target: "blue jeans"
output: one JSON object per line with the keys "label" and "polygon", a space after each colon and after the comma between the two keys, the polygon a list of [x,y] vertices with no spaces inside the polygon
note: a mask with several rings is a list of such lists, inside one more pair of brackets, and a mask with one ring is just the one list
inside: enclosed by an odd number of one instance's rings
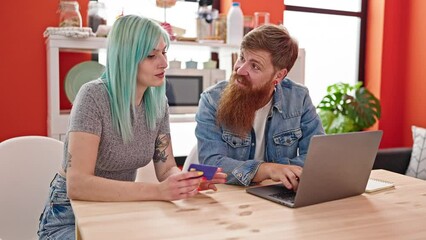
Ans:
{"label": "blue jeans", "polygon": [[43,212],[40,217],[39,229],[38,234],[40,240],[45,240],[43,239],[51,240],[58,239],[62,240],[75,239],[75,220],[74,215],[66,190],[66,179],[58,174],[56,174],[50,185],[50,189],[49,198],[46,204]]}

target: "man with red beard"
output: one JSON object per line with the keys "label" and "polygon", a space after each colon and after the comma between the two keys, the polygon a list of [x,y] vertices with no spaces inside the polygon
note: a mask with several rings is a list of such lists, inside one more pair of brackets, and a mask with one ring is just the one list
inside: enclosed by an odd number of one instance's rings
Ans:
{"label": "man with red beard", "polygon": [[195,131],[198,141],[199,161],[204,164],[221,167],[228,176],[227,183],[247,186],[268,179],[282,183],[289,189],[297,190],[298,180],[302,173],[302,169],[310,140],[313,135],[323,135],[324,131],[319,117],[309,95],[307,88],[285,78],[297,59],[298,51],[298,45],[283,26],[269,25],[263,25],[251,31],[242,39],[240,56],[234,66],[230,81],[223,81],[208,89],[202,93],[196,118],[197,126]]}

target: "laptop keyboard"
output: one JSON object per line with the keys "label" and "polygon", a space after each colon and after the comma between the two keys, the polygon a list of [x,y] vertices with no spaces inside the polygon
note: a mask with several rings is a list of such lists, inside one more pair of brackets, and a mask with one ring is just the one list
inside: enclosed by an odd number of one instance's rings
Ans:
{"label": "laptop keyboard", "polygon": [[272,194],[269,196],[276,198],[281,199],[288,202],[294,203],[294,201],[296,193],[292,191],[282,191],[284,192],[274,193],[276,194]]}

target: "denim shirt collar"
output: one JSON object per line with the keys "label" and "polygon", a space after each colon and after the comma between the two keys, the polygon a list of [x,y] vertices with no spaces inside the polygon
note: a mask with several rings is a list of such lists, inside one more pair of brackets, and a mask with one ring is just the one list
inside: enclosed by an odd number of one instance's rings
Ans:
{"label": "denim shirt collar", "polygon": [[[282,114],[283,112],[283,102],[282,98],[284,97],[283,92],[283,88],[282,84],[277,84],[275,87],[274,93],[273,96],[273,101],[271,110],[268,115],[268,117],[271,117],[273,112],[274,107],[278,112]],[[290,87],[290,85],[288,81],[285,80],[287,79],[283,79],[282,81],[285,87]]]}

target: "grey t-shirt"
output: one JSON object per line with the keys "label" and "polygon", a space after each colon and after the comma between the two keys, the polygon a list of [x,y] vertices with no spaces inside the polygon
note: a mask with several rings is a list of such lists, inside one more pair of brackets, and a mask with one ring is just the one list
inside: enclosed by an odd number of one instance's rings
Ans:
{"label": "grey t-shirt", "polygon": [[113,127],[112,122],[109,99],[106,87],[103,81],[99,79],[86,83],[81,87],[73,104],[70,116],[69,128],[65,141],[64,158],[62,167],[66,171],[67,161],[66,155],[68,154],[68,132],[84,132],[94,134],[100,137],[100,141],[95,168],[95,175],[106,178],[111,179],[127,181],[134,181],[136,176],[136,170],[148,164],[151,160],[153,156],[155,147],[155,141],[158,135],[170,133],[168,106],[163,118],[157,120],[155,129],[151,130],[147,127],[145,116],[145,109],[143,104],[137,106],[135,116],[132,115],[132,121],[134,138],[131,142],[124,144],[120,135],[116,133]]}

